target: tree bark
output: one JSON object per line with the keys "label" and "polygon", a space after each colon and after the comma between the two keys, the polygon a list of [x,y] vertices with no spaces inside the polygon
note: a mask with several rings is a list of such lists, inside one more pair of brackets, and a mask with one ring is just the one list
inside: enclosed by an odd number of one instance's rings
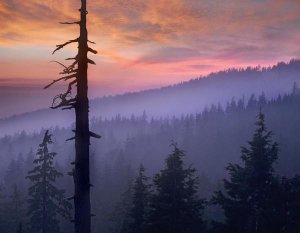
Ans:
{"label": "tree bark", "polygon": [[44,156],[42,168],[43,168],[43,177],[42,181],[43,186],[42,207],[42,233],[47,233],[47,229],[48,225],[47,220],[47,207],[46,209],[47,202],[47,198],[46,181],[46,156],[48,153],[47,143],[48,135],[48,130],[47,130],[44,137],[43,142],[43,152]]}
{"label": "tree bark", "polygon": [[81,4],[80,15],[81,13],[80,28],[79,47],[78,54],[77,95],[75,107],[76,119],[75,146],[76,150],[74,177],[75,185],[75,194],[74,198],[75,210],[75,233],[91,233],[91,214],[90,193],[89,148],[90,143],[89,126],[89,118],[88,114],[89,110],[88,89],[87,80],[88,58],[87,59],[88,47],[88,35],[86,25],[86,18],[87,14],[86,5],[86,0],[81,0]]}

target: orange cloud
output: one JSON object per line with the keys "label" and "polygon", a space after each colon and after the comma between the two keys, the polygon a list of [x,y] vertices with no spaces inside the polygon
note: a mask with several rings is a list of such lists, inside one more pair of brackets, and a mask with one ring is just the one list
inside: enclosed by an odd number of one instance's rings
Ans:
{"label": "orange cloud", "polygon": [[[156,86],[179,81],[220,69],[259,64],[270,64],[280,60],[286,60],[300,55],[299,43],[300,39],[300,5],[298,0],[245,0],[241,1],[231,0],[127,0],[89,0],[89,34],[91,39],[97,42],[96,48],[99,52],[95,59],[99,65],[91,70],[92,81],[113,89],[113,82],[123,84],[120,80],[126,80],[136,88],[143,88],[147,86]],[[78,17],[79,1],[69,0],[29,0],[25,1],[15,0],[1,0],[0,5],[0,68],[2,73],[0,78],[19,77],[50,78],[58,73],[58,69],[48,63],[52,59],[50,52],[54,45],[76,37],[78,29],[74,26],[64,26],[57,23],[63,21],[75,21]],[[64,55],[68,55],[76,51],[72,47],[54,57],[63,60]],[[133,89],[127,85],[122,89],[126,90]],[[21,71],[27,69],[26,73]]]}

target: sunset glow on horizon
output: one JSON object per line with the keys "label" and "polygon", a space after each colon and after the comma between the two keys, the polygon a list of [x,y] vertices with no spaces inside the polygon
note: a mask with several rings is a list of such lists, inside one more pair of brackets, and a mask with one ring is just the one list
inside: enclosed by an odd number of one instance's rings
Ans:
{"label": "sunset glow on horizon", "polygon": [[[100,0],[88,0],[89,11],[88,18],[89,38],[97,43],[95,47],[99,54],[92,57],[98,65],[90,67],[90,81],[95,96],[120,93],[162,86],[187,80],[216,71],[234,67],[241,67],[261,65],[265,66],[272,65],[279,61],[287,61],[291,59],[300,57],[300,2],[296,0],[237,1],[232,0],[224,1],[174,0],[170,1],[162,0],[114,0],[110,1]],[[79,1],[37,0],[20,1],[16,0],[3,0],[0,4],[0,70],[0,86],[41,85],[57,77],[61,67],[48,61],[55,60],[61,61],[75,54],[75,48],[70,47],[52,56],[55,45],[76,37],[78,30],[77,26],[60,25],[59,22],[76,21],[78,16]],[[100,92],[95,91],[99,87]]]}

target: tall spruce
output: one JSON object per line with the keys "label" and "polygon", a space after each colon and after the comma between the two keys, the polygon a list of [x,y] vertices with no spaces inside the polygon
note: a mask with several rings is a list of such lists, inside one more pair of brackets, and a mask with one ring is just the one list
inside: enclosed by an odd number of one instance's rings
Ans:
{"label": "tall spruce", "polygon": [[5,232],[5,230],[6,230],[8,226],[6,213],[5,196],[3,193],[3,191],[4,191],[2,186],[0,183],[0,232]]}
{"label": "tall spruce", "polygon": [[11,195],[9,196],[9,200],[7,204],[7,209],[6,213],[8,220],[8,227],[6,230],[7,233],[16,233],[20,224],[24,223],[25,219],[25,218],[24,198],[21,192],[18,188],[17,185],[13,185],[13,191]]}
{"label": "tall spruce", "polygon": [[112,214],[110,219],[112,224],[110,230],[108,230],[112,233],[130,233],[130,227],[132,220],[131,216],[130,215],[130,211],[132,207],[132,181],[129,180],[128,183],[127,187],[125,191],[122,195],[121,200],[115,207],[115,209]]}
{"label": "tall spruce", "polygon": [[148,214],[150,193],[148,181],[148,177],[145,176],[145,169],[143,165],[140,165],[139,169],[139,173],[136,179],[133,187],[132,206],[132,207],[130,211],[131,220],[132,218],[131,223],[129,227],[129,232],[132,233],[145,233],[146,231],[146,226]]}
{"label": "tall spruce", "polygon": [[183,162],[184,152],[178,148],[176,144],[173,144],[173,152],[167,157],[165,169],[162,170],[154,176],[153,180],[155,191],[151,198],[150,205],[150,211],[148,223],[148,228],[149,232],[178,233],[198,233],[203,229],[202,212],[204,208],[204,200],[199,198],[197,194],[198,183],[198,179],[195,175],[196,170],[190,167],[185,167]]}
{"label": "tall spruce", "polygon": [[[87,57],[88,52],[95,54],[98,52],[88,46],[88,43],[95,43],[88,40],[87,21],[87,0],[81,0],[81,6],[79,10],[80,14],[80,20],[75,22],[64,22],[61,24],[72,25],[79,25],[80,31],[79,37],[68,41],[65,43],[57,45],[53,53],[63,48],[67,45],[74,43],[78,43],[78,52],[76,56],[65,60],[75,60],[70,66],[66,66],[59,62],[54,61],[64,67],[63,72],[59,73],[63,75],[63,77],[56,79],[44,88],[47,88],[60,81],[70,81],[66,92],[58,95],[54,97],[52,107],[54,109],[58,108],[67,109],[75,109],[76,123],[76,129],[74,130],[75,136],[67,140],[75,140],[75,161],[71,164],[75,166],[71,174],[74,178],[75,188],[74,200],[75,210],[75,217],[74,221],[75,225],[75,233],[91,233],[91,219],[90,188],[92,186],[90,183],[90,153],[89,149],[90,141],[90,137],[100,138],[100,136],[94,133],[89,130],[89,110],[88,87],[88,77],[87,73],[88,69],[88,64],[94,64],[96,63]],[[72,95],[73,86],[76,86],[76,96]]]}
{"label": "tall spruce", "polygon": [[23,225],[20,223],[18,226],[18,228],[16,232],[18,233],[22,233],[23,231]]}
{"label": "tall spruce", "polygon": [[71,204],[66,200],[64,195],[65,191],[63,189],[59,189],[54,185],[57,179],[64,175],[55,169],[53,164],[53,160],[56,154],[53,152],[49,152],[48,145],[53,143],[50,135],[48,131],[46,131],[42,142],[37,151],[37,158],[33,162],[35,166],[28,174],[27,178],[31,181],[32,185],[29,189],[28,210],[28,214],[30,218],[29,223],[29,231],[37,233],[59,233],[59,217],[70,218],[70,214]]}
{"label": "tall spruce", "polygon": [[272,133],[266,130],[264,114],[260,112],[256,124],[257,128],[252,139],[249,143],[249,147],[242,147],[241,154],[242,165],[236,164],[229,164],[226,169],[229,174],[229,179],[224,179],[224,192],[220,191],[216,192],[213,198],[213,202],[220,205],[223,208],[226,221],[223,225],[222,223],[216,224],[216,230],[223,233],[227,232],[234,233],[259,233],[280,232],[277,224],[276,209],[277,202],[275,195],[278,185],[278,179],[274,176],[273,165],[278,156],[278,146],[276,142],[272,142],[271,137]]}
{"label": "tall spruce", "polygon": [[281,223],[279,228],[281,233],[300,233],[300,176],[296,176],[291,178],[282,177],[280,184],[280,191],[275,194],[279,198],[278,202],[280,205],[277,212],[278,218],[277,222]]}

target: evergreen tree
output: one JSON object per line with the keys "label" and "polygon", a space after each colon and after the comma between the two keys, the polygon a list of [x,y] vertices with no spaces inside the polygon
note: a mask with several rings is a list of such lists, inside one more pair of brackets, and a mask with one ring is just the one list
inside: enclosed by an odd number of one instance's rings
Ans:
{"label": "evergreen tree", "polygon": [[297,83],[295,81],[293,84],[292,91],[292,95],[295,96],[299,94],[299,88]]}
{"label": "evergreen tree", "polygon": [[132,219],[132,222],[130,226],[130,232],[133,233],[144,233],[147,219],[149,200],[149,186],[147,183],[149,178],[144,175],[145,170],[143,166],[144,165],[140,165],[138,177],[136,179],[133,188],[132,209],[131,207],[130,215]]}
{"label": "evergreen tree", "polygon": [[273,143],[271,139],[271,132],[266,130],[264,116],[260,111],[256,124],[257,128],[252,139],[249,143],[249,148],[242,147],[241,158],[243,165],[235,164],[229,164],[226,169],[229,173],[229,179],[224,179],[224,184],[225,192],[220,191],[216,192],[213,198],[213,202],[220,205],[223,208],[226,219],[226,223],[216,225],[220,232],[241,233],[262,233],[260,232],[271,233],[277,232],[278,228],[276,225],[276,212],[273,207],[277,203],[274,199],[274,192],[277,186],[277,180],[273,173],[273,163],[277,160],[278,148],[277,143]]}
{"label": "evergreen tree", "polygon": [[152,195],[150,203],[149,224],[148,232],[173,233],[187,233],[185,232],[193,233],[200,232],[203,226],[202,215],[202,211],[204,207],[204,200],[199,198],[197,194],[198,181],[195,175],[196,170],[190,167],[186,168],[185,167],[183,162],[184,152],[178,148],[176,144],[173,144],[173,152],[167,157],[165,169],[162,170],[154,176],[153,180],[154,186],[156,189],[155,193]]}
{"label": "evergreen tree", "polygon": [[282,177],[280,184],[280,190],[277,194],[279,200],[278,201],[280,204],[278,213],[280,224],[281,225],[280,229],[282,233],[300,233],[300,176],[296,176],[291,178]]}
{"label": "evergreen tree", "polygon": [[23,225],[20,223],[18,226],[18,228],[17,233],[22,233],[23,231]]}
{"label": "evergreen tree", "polygon": [[56,178],[62,177],[62,173],[58,172],[54,167],[53,162],[56,153],[48,151],[48,145],[53,143],[50,134],[46,130],[43,141],[39,146],[37,153],[37,157],[34,161],[35,166],[28,174],[27,178],[33,183],[29,190],[29,194],[30,198],[28,199],[29,209],[28,214],[30,218],[29,229],[30,227],[30,232],[39,233],[39,232],[46,233],[59,233],[59,216],[69,218],[70,214],[71,204],[65,199],[64,194],[65,191],[58,189],[55,185]]}
{"label": "evergreen tree", "polygon": [[7,215],[8,221],[8,226],[6,230],[7,233],[14,233],[18,231],[19,225],[23,223],[25,219],[24,201],[22,195],[20,191],[16,185],[13,185],[13,191],[11,195],[10,194],[10,199],[6,206],[7,206],[6,217]]}
{"label": "evergreen tree", "polygon": [[25,186],[25,181],[24,176],[25,178],[24,165],[24,159],[22,154],[20,153],[17,158],[18,159],[12,159],[9,164],[8,167],[8,168],[4,176],[4,183],[5,187],[10,187],[6,189],[7,193],[7,195],[8,195],[15,191],[14,190],[15,184],[19,189],[19,190],[23,191],[26,189]]}
{"label": "evergreen tree", "polygon": [[0,232],[5,232],[7,228],[8,224],[7,223],[6,211],[5,204],[5,197],[3,193],[3,189],[1,185],[0,186]]}
{"label": "evergreen tree", "polygon": [[130,232],[130,228],[129,228],[132,222],[132,219],[130,215],[130,211],[132,207],[132,183],[129,179],[128,184],[126,191],[122,194],[122,198],[120,202],[118,203],[117,204],[111,216],[111,220],[112,224],[110,231],[112,233],[128,233]]}

